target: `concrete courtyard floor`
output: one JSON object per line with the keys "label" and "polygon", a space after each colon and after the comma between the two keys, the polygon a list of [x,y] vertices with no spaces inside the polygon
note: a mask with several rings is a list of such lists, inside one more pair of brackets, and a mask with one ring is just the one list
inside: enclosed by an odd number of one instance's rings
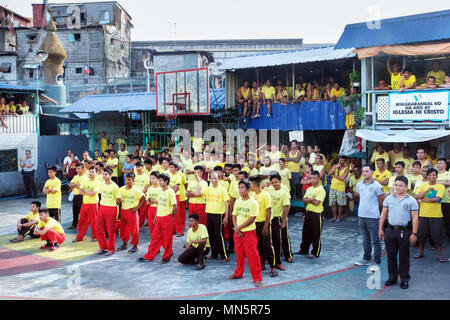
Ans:
{"label": "concrete courtyard floor", "polygon": [[[227,276],[233,273],[236,263],[234,253],[228,263],[222,264],[217,260],[207,261],[206,269],[195,271],[193,266],[184,266],[174,261],[182,251],[186,236],[179,238],[175,237],[173,245],[174,255],[170,263],[164,265],[160,264],[162,253],[152,262],[140,263],[136,259],[145,253],[150,240],[147,227],[141,228],[139,250],[135,255],[120,251],[109,257],[96,255],[98,245],[87,236],[83,242],[71,243],[76,233],[72,230],[67,230],[72,220],[71,202],[66,201],[68,195],[63,195],[62,220],[66,233],[66,241],[57,252],[40,251],[41,239],[28,240],[14,245],[8,241],[15,236],[16,221],[29,211],[30,199],[0,200],[0,299],[145,299],[272,300],[295,300],[302,299],[317,300],[330,299],[334,300],[409,299],[429,300],[436,299],[450,299],[448,287],[450,280],[450,263],[440,263],[435,260],[436,252],[426,248],[425,258],[418,260],[411,259],[411,273],[410,288],[404,291],[397,286],[385,287],[384,283],[387,279],[387,259],[383,254],[380,278],[377,287],[376,274],[368,273],[366,267],[355,267],[353,262],[362,258],[362,242],[356,218],[350,218],[339,224],[324,222],[322,237],[322,253],[319,259],[311,260],[302,256],[295,256],[294,264],[284,263],[287,271],[279,271],[279,277],[269,278],[269,268],[263,272],[263,288],[254,288],[248,266],[241,280],[228,280]],[[298,251],[301,240],[302,218],[292,214],[289,218],[289,228],[293,251]],[[444,257],[450,257],[450,243],[445,241],[443,253]],[[411,254],[416,253],[418,249],[412,247]],[[116,247],[120,246],[121,240],[117,238]],[[45,204],[45,198],[41,197],[40,201]]]}

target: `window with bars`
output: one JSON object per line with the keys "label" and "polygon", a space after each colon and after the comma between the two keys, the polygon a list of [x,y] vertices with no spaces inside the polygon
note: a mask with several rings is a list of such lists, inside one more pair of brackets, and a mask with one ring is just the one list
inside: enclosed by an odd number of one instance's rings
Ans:
{"label": "window with bars", "polygon": [[18,154],[17,149],[11,149],[9,150],[0,150],[0,172],[13,172],[18,171],[18,167],[17,154]]}

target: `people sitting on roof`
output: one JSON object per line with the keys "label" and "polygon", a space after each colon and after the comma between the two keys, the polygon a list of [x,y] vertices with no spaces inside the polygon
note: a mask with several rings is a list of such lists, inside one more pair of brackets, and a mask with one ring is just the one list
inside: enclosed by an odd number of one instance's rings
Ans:
{"label": "people sitting on roof", "polygon": [[274,103],[280,102],[282,105],[287,105],[287,91],[284,89],[282,85],[278,85],[277,88],[277,92],[276,94]]}
{"label": "people sitting on roof", "polygon": [[302,86],[302,83],[297,83],[294,95],[294,103],[298,103],[304,101],[305,97],[306,97],[306,93]]}
{"label": "people sitting on roof", "polygon": [[0,100],[0,117],[1,125],[6,128],[8,128],[5,121],[7,111],[7,107],[5,98],[1,97]]}
{"label": "people sitting on roof", "polygon": [[435,78],[435,82],[438,86],[444,83],[446,72],[440,69],[440,63],[439,61],[435,61],[432,66],[432,70],[427,73],[427,79],[431,76],[433,76]]}
{"label": "people sitting on roof", "polygon": [[249,83],[248,81],[244,81],[244,83],[242,87],[238,89],[235,96],[236,98],[237,103],[244,106],[243,117],[244,118],[250,115],[250,107],[251,101]]}
{"label": "people sitting on roof", "polygon": [[265,84],[261,89],[262,95],[263,104],[267,104],[268,111],[267,113],[267,117],[271,117],[271,107],[273,102],[274,102],[276,94],[275,88],[271,85],[271,81],[267,80]]}
{"label": "people sitting on roof", "polygon": [[402,76],[400,82],[400,89],[397,91],[401,92],[407,89],[414,89],[416,86],[416,82],[417,82],[416,78],[412,73],[411,68],[407,67],[405,68],[404,68]]}
{"label": "people sitting on roof", "polygon": [[252,105],[253,105],[252,119],[255,118],[260,117],[261,94],[261,90],[256,81],[253,81],[252,85],[251,94]]}
{"label": "people sitting on roof", "polygon": [[333,87],[332,86],[331,82],[328,81],[325,86],[323,92],[323,96],[324,100],[330,100],[331,98],[331,92]]}
{"label": "people sitting on roof", "polygon": [[415,88],[418,89],[435,88],[436,88],[440,87],[436,84],[436,78],[433,76],[428,76],[427,78],[427,82]]}
{"label": "people sitting on roof", "polygon": [[29,109],[28,102],[25,98],[22,102],[22,104],[17,104],[16,106],[18,115],[26,115],[31,114]]}
{"label": "people sitting on roof", "polygon": [[340,97],[345,95],[346,93],[345,89],[341,87],[339,83],[335,82],[333,87],[331,91],[331,95],[330,100],[332,101],[336,101],[336,99]]}
{"label": "people sitting on roof", "polygon": [[389,75],[390,73],[391,79],[391,85],[392,90],[396,90],[400,89],[400,82],[402,75],[403,72],[406,67],[406,59],[407,58],[403,57],[403,64],[402,69],[400,69],[400,65],[397,63],[393,63],[392,68],[391,70],[391,57],[390,55],[386,62]]}
{"label": "people sitting on roof", "polygon": [[391,87],[388,85],[387,84],[386,80],[383,79],[379,81],[379,85],[378,86],[373,89],[375,90],[391,90]]}
{"label": "people sitting on roof", "polygon": [[317,86],[315,87],[312,83],[308,83],[307,85],[306,96],[306,101],[320,101],[320,92]]}
{"label": "people sitting on roof", "polygon": [[16,107],[15,102],[13,99],[11,99],[6,107],[7,113],[8,115],[12,115],[16,117],[18,117],[18,115],[16,111]]}

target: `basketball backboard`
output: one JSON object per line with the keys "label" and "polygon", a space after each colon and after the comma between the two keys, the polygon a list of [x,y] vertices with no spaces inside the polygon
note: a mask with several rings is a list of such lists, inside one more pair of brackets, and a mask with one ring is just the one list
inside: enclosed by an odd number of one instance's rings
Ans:
{"label": "basketball backboard", "polygon": [[157,116],[162,116],[176,114],[177,116],[184,115],[205,115],[209,114],[209,94],[208,71],[207,67],[202,69],[182,70],[166,72],[160,72],[155,74],[156,82],[156,94]]}

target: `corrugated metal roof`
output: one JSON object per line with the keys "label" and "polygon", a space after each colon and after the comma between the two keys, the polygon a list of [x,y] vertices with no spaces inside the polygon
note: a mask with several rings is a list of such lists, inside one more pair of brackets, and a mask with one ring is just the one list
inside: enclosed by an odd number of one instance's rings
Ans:
{"label": "corrugated metal roof", "polygon": [[[59,112],[88,113],[95,113],[116,111],[117,112],[147,111],[156,110],[156,92],[151,92],[149,93],[131,93],[119,94],[97,95],[88,95],[77,101],[71,105],[64,108]],[[222,109],[225,105],[225,89],[221,88],[221,89],[210,90],[209,95],[210,105],[210,109]]]}
{"label": "corrugated metal roof", "polygon": [[320,48],[314,48],[301,50],[283,51],[260,54],[236,57],[225,62],[219,69],[222,70],[241,69],[261,67],[294,64],[318,61],[335,60],[340,59],[351,58],[356,55],[351,51],[354,49],[347,49],[335,50],[333,45]]}
{"label": "corrugated metal roof", "polygon": [[[0,90],[19,91],[23,91],[36,92],[36,88],[23,86],[7,84],[8,83],[0,83]],[[47,91],[45,90],[40,88],[39,91],[42,92]]]}
{"label": "corrugated metal roof", "polygon": [[344,31],[335,47],[337,49],[352,48],[361,48],[377,46],[423,42],[450,39],[450,10],[441,11],[400,17],[380,20],[380,29],[369,28],[366,22],[346,25]]}

